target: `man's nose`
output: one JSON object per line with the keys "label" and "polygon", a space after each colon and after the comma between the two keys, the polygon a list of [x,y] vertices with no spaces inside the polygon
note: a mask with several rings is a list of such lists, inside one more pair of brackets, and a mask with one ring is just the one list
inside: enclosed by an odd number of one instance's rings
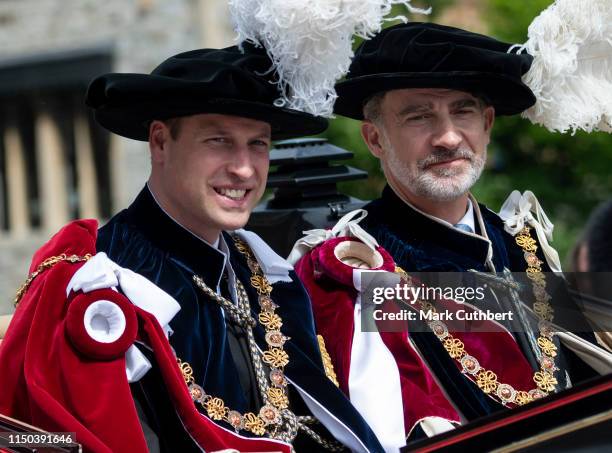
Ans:
{"label": "man's nose", "polygon": [[234,150],[230,157],[230,159],[227,166],[228,172],[244,180],[248,179],[254,174],[254,168],[251,153],[247,145],[236,145]]}
{"label": "man's nose", "polygon": [[432,146],[448,149],[455,149],[459,147],[463,139],[461,132],[459,131],[450,118],[445,118],[440,120],[434,133],[432,139]]}

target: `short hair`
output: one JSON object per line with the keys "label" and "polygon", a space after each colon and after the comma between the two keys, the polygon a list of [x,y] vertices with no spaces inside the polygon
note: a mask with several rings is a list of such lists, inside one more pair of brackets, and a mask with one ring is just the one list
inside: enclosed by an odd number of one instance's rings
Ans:
{"label": "short hair", "polygon": [[382,112],[382,103],[386,92],[378,92],[366,99],[363,106],[363,113],[364,119],[370,121],[379,125],[380,121]]}
{"label": "short hair", "polygon": [[180,133],[181,123],[181,118],[179,117],[175,117],[167,119],[161,120],[168,128],[172,139],[175,140],[177,139]]}

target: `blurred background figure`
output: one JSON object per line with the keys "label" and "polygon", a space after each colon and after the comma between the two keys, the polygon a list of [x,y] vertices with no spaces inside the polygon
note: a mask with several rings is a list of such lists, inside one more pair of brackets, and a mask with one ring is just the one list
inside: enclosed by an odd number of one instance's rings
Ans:
{"label": "blurred background figure", "polygon": [[568,270],[575,272],[612,272],[612,199],[600,204],[591,214],[569,257],[568,266]]}
{"label": "blurred background figure", "polygon": [[595,329],[598,342],[612,352],[612,281],[610,277],[612,270],[612,198],[597,207],[590,216],[582,234],[576,243],[571,254],[568,269],[576,273],[575,278],[579,291],[584,293],[582,298],[585,314]]}

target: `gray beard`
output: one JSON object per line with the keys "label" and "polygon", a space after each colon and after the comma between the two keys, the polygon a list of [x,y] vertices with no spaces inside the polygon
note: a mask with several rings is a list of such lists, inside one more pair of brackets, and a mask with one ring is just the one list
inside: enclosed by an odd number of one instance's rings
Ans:
{"label": "gray beard", "polygon": [[[397,182],[412,193],[416,195],[437,201],[452,201],[467,193],[477,181],[482,173],[486,160],[486,148],[483,156],[475,156],[471,150],[463,148],[455,150],[437,149],[429,156],[418,161],[414,167],[408,166],[397,157],[394,147],[388,146],[386,163],[384,171],[392,174]],[[431,164],[461,157],[468,159],[469,165],[467,170],[451,168],[426,168]]]}

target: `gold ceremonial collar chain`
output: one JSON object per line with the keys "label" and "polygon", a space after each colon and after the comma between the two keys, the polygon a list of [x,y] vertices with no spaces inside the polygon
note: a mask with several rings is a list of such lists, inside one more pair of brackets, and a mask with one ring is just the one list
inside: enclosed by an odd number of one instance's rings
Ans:
{"label": "gold ceremonial collar chain", "polygon": [[14,307],[16,308],[23,297],[36,277],[45,271],[53,267],[60,262],[68,262],[72,264],[88,261],[92,256],[90,253],[83,256],[79,256],[74,254],[69,255],[65,254],[60,254],[62,255],[52,256],[47,258],[39,264],[35,270],[30,274],[18,290],[14,299]]}
{"label": "gold ceremonial collar chain", "polygon": [[[340,451],[344,448],[339,444],[327,441],[306,425],[317,421],[312,417],[296,416],[290,409],[284,368],[289,362],[289,356],[283,347],[285,342],[290,339],[281,332],[283,321],[275,311],[277,306],[270,297],[273,288],[263,273],[260,266],[246,243],[237,237],[233,238],[237,250],[246,257],[247,264],[251,272],[250,284],[257,291],[260,310],[258,321],[265,329],[265,339],[268,349],[260,353],[254,338],[253,327],[258,323],[252,318],[248,294],[240,281],[236,278],[237,303],[235,304],[219,295],[205,284],[199,276],[193,276],[194,283],[209,297],[221,305],[229,316],[246,330],[249,349],[253,364],[257,381],[264,403],[257,414],[250,412],[242,414],[238,411],[229,409],[221,398],[208,395],[201,386],[195,382],[191,365],[177,357],[178,364],[193,400],[201,405],[212,420],[222,420],[230,424],[236,432],[245,430],[258,436],[267,436],[289,443],[296,437],[298,430],[302,430],[322,446],[331,451]],[[270,372],[266,374],[263,363],[270,367]]]}
{"label": "gold ceremonial collar chain", "polygon": [[[542,262],[536,255],[537,243],[530,235],[530,227],[526,226],[515,238],[516,243],[522,248],[527,265],[526,275],[532,282],[532,290],[535,297],[534,312],[538,318],[539,337],[536,342],[542,354],[540,360],[540,370],[534,373],[533,378],[536,387],[528,391],[515,389],[509,384],[499,382],[496,373],[483,367],[476,358],[468,353],[463,342],[452,335],[444,322],[437,320],[426,323],[441,342],[451,358],[455,359],[461,366],[462,372],[486,394],[502,404],[507,406],[513,404],[521,406],[543,397],[554,391],[558,383],[553,373],[558,369],[553,358],[557,356],[557,348],[552,339],[554,335],[552,324],[554,313],[553,309],[549,302],[551,298],[546,289],[546,280],[541,268]],[[419,310],[436,312],[435,308],[431,303],[419,300],[417,305]],[[396,270],[407,282],[411,281],[410,276],[397,265]]]}

